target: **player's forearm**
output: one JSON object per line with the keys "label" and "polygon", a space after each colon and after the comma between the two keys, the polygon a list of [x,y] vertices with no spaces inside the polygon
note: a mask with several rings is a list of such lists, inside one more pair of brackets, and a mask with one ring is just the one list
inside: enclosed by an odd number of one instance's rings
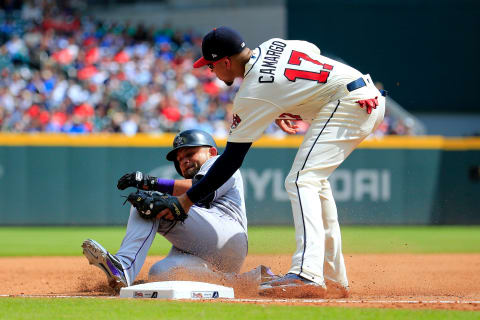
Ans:
{"label": "player's forearm", "polygon": [[174,196],[178,196],[183,194],[192,187],[192,180],[190,179],[185,179],[183,180],[174,180],[173,193]]}
{"label": "player's forearm", "polygon": [[205,198],[220,187],[241,167],[243,160],[251,145],[251,143],[236,143],[228,142],[223,153],[215,162],[204,177],[201,179],[187,191],[187,196],[191,202],[196,203]]}
{"label": "player's forearm", "polygon": [[167,193],[176,196],[180,195],[184,193],[189,189],[191,188],[192,184],[192,180],[190,179],[186,179],[178,180],[168,179],[156,178],[156,181],[154,185],[153,190],[158,191],[163,193]]}

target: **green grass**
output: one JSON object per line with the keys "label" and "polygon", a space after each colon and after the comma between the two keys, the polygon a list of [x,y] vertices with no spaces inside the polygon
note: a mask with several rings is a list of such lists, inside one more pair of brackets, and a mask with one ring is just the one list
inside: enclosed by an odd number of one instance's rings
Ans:
{"label": "green grass", "polygon": [[211,303],[199,303],[172,301],[148,300],[90,299],[66,298],[62,299],[40,298],[0,298],[0,319],[49,319],[150,319],[175,319],[190,320],[213,319],[218,320],[229,319],[273,319],[277,320],[286,319],[379,319],[385,320],[396,319],[432,320],[437,319],[480,319],[480,313],[469,311],[374,309],[366,308],[349,308],[310,306],[300,306],[249,304]]}
{"label": "green grass", "polygon": [[[480,312],[460,311],[347,308],[316,306],[302,306],[214,303],[196,303],[176,301],[91,298],[80,299],[68,298],[57,299],[49,298],[5,298],[0,298],[0,319],[187,319],[213,319],[217,320],[228,319],[373,319],[419,319],[423,320],[446,319],[480,319]],[[383,227],[350,226],[342,228],[344,253],[421,253],[480,252],[480,226],[469,227]],[[0,256],[70,256],[81,255],[81,242],[89,237],[97,240],[114,253],[119,247],[125,231],[125,227],[0,227]],[[295,248],[294,232],[293,227],[251,227],[249,231],[250,243],[249,254],[292,254]],[[150,251],[150,255],[165,255],[171,246],[164,238],[158,235]]]}
{"label": "green grass", "polygon": [[408,227],[351,227],[345,228],[343,241],[346,253],[353,253],[480,253],[480,226],[412,226]]}
{"label": "green grass", "polygon": [[[460,226],[346,226],[342,230],[343,253],[480,253],[480,226],[466,227]],[[249,231],[250,243],[249,253],[263,254],[268,253],[292,253],[295,249],[294,227],[252,227]]]}
{"label": "green grass", "polygon": [[[465,227],[459,226],[419,226],[393,227],[347,226],[342,228],[344,253],[480,253],[480,226]],[[0,227],[0,256],[71,256],[82,255],[80,245],[84,239],[89,238],[95,239],[111,251],[115,252],[119,247],[125,232],[125,227]],[[293,227],[249,227],[249,254],[292,254],[295,249],[295,239]],[[170,245],[164,238],[158,235],[150,251],[149,255],[164,255],[168,253]]]}

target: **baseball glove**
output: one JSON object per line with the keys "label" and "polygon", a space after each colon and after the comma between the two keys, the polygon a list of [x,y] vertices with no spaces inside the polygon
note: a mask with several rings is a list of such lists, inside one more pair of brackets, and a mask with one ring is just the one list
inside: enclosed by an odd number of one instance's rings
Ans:
{"label": "baseball glove", "polygon": [[135,207],[142,218],[149,220],[154,220],[161,211],[168,208],[172,214],[174,220],[182,222],[188,217],[181,205],[176,197],[166,194],[158,192],[137,190],[138,192],[130,193],[124,202],[130,202]]}
{"label": "baseball glove", "polygon": [[135,187],[139,189],[148,190],[152,190],[156,183],[157,178],[152,176],[146,175],[139,171],[135,171],[137,172],[128,173],[124,175],[118,180],[117,187],[120,190],[124,190],[129,187]]}

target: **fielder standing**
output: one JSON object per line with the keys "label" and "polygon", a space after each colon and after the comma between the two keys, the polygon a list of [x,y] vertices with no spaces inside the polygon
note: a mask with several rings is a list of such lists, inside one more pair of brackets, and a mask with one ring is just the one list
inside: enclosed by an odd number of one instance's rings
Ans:
{"label": "fielder standing", "polygon": [[[291,202],[295,227],[297,248],[289,272],[279,279],[264,283],[260,287],[260,293],[267,295],[285,295],[291,297],[314,296],[325,296],[327,279],[348,294],[348,282],[341,247],[341,237],[336,208],[328,178],[333,172],[364,139],[379,126],[384,117],[385,98],[374,85],[370,77],[349,66],[321,55],[319,49],[311,43],[303,41],[285,40],[276,38],[268,40],[253,50],[247,48],[241,36],[235,31],[225,26],[210,31],[203,39],[202,46],[203,57],[194,63],[194,68],[208,66],[217,77],[230,86],[237,77],[244,79],[234,100],[233,121],[225,150],[202,179],[176,200],[185,210],[223,184],[241,165],[252,143],[260,137],[269,124],[274,121],[284,131],[292,134],[298,131],[294,121],[302,119],[311,124],[298,151],[285,184]],[[167,209],[160,212],[161,217],[171,212]]]}

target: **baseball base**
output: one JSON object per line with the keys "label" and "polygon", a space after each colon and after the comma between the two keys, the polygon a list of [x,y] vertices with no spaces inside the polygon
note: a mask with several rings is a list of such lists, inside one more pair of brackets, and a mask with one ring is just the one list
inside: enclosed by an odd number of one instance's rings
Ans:
{"label": "baseball base", "polygon": [[120,293],[120,298],[146,298],[169,299],[215,299],[219,298],[223,299],[228,298],[234,298],[234,288],[202,282],[188,281],[161,281],[142,284],[121,288]]}

